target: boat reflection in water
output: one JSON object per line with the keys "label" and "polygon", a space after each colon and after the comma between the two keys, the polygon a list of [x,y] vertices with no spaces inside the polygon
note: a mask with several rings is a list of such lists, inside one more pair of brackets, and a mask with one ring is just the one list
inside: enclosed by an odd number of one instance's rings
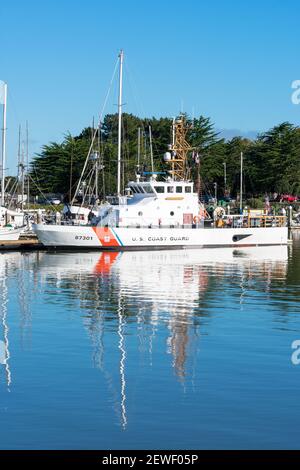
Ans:
{"label": "boat reflection in water", "polygon": [[[285,279],[287,270],[288,250],[287,246],[244,248],[239,250],[229,248],[208,250],[120,252],[55,253],[49,252],[41,254],[36,262],[41,284],[55,286],[54,295],[62,294],[68,297],[68,305],[72,308],[79,300],[80,308],[84,310],[83,321],[93,345],[93,359],[95,366],[101,370],[114,397],[114,409],[120,417],[122,427],[126,429],[127,421],[126,398],[128,383],[126,375],[127,348],[131,351],[135,348],[133,361],[140,362],[139,356],[147,355],[148,366],[152,364],[156,344],[161,339],[161,326],[165,325],[165,351],[173,357],[171,363],[179,380],[185,385],[187,361],[190,361],[189,367],[195,370],[195,366],[190,363],[196,360],[199,347],[200,327],[209,317],[207,305],[216,298],[222,304],[222,296],[228,280],[235,285],[239,294],[236,309],[242,309],[247,290],[251,290],[251,284],[257,279],[263,292],[268,292],[273,278],[277,281]],[[104,345],[105,335],[110,336],[113,332],[118,339],[114,344],[119,352],[118,364],[111,364],[111,355]],[[118,367],[119,383],[116,387],[113,370]]]}
{"label": "boat reflection in water", "polygon": [[12,382],[10,342],[10,336],[9,319],[11,298],[15,295],[14,289],[10,289],[9,280],[12,275],[17,279],[17,290],[16,294],[18,302],[19,321],[21,341],[22,346],[26,346],[26,342],[30,344],[31,318],[30,307],[31,303],[32,285],[32,281],[35,276],[33,268],[39,257],[39,253],[31,253],[24,255],[20,252],[10,252],[6,253],[0,253],[0,367],[4,368],[7,388],[9,391]]}

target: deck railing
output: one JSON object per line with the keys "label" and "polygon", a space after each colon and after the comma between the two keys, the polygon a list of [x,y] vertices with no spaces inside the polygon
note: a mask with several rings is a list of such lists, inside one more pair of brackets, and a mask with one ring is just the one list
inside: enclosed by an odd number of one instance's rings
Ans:
{"label": "deck railing", "polygon": [[[137,223],[135,218],[130,222],[124,223],[122,222],[118,225],[113,225],[125,228],[151,228],[155,229],[160,228],[160,229],[167,228],[180,229],[203,228],[207,229],[212,228],[254,228],[281,227],[286,226],[287,220],[285,216],[280,216],[258,215],[253,216],[243,215],[225,215],[221,218],[204,222],[204,219],[200,220],[196,223],[190,224],[167,223],[156,224],[147,222],[147,220],[142,218]],[[103,219],[99,225],[104,226],[110,225]]]}
{"label": "deck railing", "polygon": [[220,218],[214,219],[214,226],[218,228],[252,228],[281,227],[286,226],[287,220],[286,216],[264,215],[254,215],[248,214],[246,215],[226,215]]}
{"label": "deck railing", "polygon": [[[200,220],[193,224],[163,223],[160,224],[147,222],[142,216],[138,223],[134,217],[132,221],[127,220],[128,223],[121,222],[118,224],[117,219],[111,216],[105,217],[97,222],[96,225],[104,227],[109,226],[113,227],[136,228],[151,228],[155,229],[159,228],[162,229],[167,228],[180,229],[203,228],[207,229],[212,228],[218,228],[222,229],[231,228],[252,228],[283,227],[287,225],[287,216],[259,215],[224,215],[221,217],[204,221],[204,219]],[[73,220],[62,220],[61,225],[85,225],[85,221]],[[57,223],[53,217],[52,223]]]}

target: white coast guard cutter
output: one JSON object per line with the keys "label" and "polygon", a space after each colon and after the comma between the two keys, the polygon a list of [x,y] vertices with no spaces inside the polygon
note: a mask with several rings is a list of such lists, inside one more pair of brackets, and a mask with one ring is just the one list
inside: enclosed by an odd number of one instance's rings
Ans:
{"label": "white coast guard cutter", "polygon": [[117,196],[109,198],[108,202],[100,207],[89,223],[85,225],[71,225],[69,220],[60,224],[52,225],[37,224],[32,227],[41,242],[47,247],[87,249],[114,250],[167,249],[271,245],[287,245],[288,233],[284,217],[274,217],[260,216],[252,217],[248,214],[240,216],[227,216],[221,213],[214,223],[208,226],[204,224],[205,210],[194,190],[193,183],[187,179],[187,170],[186,166],[187,154],[191,149],[186,139],[187,130],[182,117],[173,122],[173,138],[165,157],[165,162],[169,167],[168,176],[165,181],[159,181],[154,173],[148,181],[143,181],[139,174],[137,180],[129,182],[125,195],[121,195],[121,149],[122,81],[123,51],[120,55],[119,122],[118,145],[118,163]]}

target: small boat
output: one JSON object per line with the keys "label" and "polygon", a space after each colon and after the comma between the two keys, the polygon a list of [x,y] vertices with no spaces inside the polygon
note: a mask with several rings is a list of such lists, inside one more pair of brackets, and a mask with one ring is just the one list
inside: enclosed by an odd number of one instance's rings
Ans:
{"label": "small boat", "polygon": [[6,241],[15,241],[19,240],[20,235],[23,231],[24,233],[24,228],[20,228],[2,227],[4,228],[0,228],[0,243]]}
{"label": "small boat", "polygon": [[253,215],[249,213],[235,216],[226,214],[222,208],[216,208],[214,222],[205,223],[207,214],[195,191],[193,182],[188,178],[187,163],[188,152],[192,150],[186,139],[187,129],[183,115],[174,120],[172,127],[172,142],[164,156],[167,176],[162,180],[157,179],[159,175],[154,172],[136,174],[136,181],[130,181],[125,191],[125,195],[121,194],[121,148],[122,126],[122,82],[123,50],[119,56],[120,71],[119,96],[118,108],[119,112],[118,149],[117,195],[107,198],[109,204],[102,204],[86,225],[60,224],[51,225],[34,224],[32,228],[42,244],[48,247],[86,249],[115,250],[174,249],[224,247],[239,247],[275,245],[286,245],[288,241],[288,230],[285,216]]}
{"label": "small boat", "polygon": [[22,212],[13,211],[0,206],[0,242],[4,241],[19,240],[20,234],[26,230],[27,226],[24,222],[24,216]]}

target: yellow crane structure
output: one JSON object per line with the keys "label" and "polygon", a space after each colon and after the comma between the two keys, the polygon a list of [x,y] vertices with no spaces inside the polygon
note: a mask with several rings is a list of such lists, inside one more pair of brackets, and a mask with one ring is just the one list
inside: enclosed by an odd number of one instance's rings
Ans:
{"label": "yellow crane structure", "polygon": [[168,171],[174,180],[186,180],[188,175],[187,160],[187,153],[193,149],[189,144],[186,139],[186,135],[188,131],[188,127],[184,117],[180,116],[178,119],[174,119],[172,129],[172,144],[169,145],[169,151],[165,155],[165,162],[172,168]]}

